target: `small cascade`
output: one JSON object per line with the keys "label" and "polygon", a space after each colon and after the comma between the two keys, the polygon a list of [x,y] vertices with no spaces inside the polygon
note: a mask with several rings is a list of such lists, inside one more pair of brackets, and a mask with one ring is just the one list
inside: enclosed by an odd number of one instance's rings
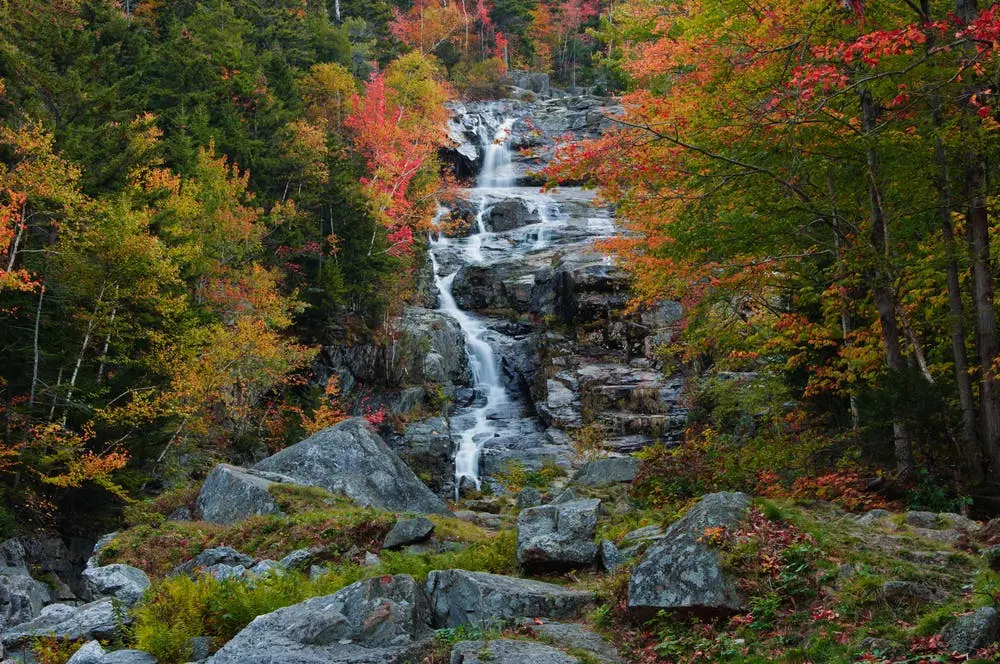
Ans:
{"label": "small cascade", "polygon": [[486,124],[480,125],[480,136],[483,152],[483,165],[477,183],[479,189],[507,188],[513,185],[514,181],[512,170],[510,147],[511,132],[515,118],[506,118],[500,124],[499,128],[490,135],[490,129]]}

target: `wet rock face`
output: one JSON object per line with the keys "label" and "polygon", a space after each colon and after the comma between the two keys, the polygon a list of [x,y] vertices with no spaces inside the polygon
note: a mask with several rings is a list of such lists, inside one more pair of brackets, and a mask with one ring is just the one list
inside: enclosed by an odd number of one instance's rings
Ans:
{"label": "wet rock face", "polygon": [[490,232],[501,232],[540,222],[541,218],[537,209],[521,199],[507,199],[493,205],[483,215],[484,225]]}
{"label": "wet rock face", "polygon": [[454,497],[454,475],[452,430],[449,421],[442,417],[435,417],[409,424],[401,435],[393,436],[387,439],[387,443],[427,486],[439,496]]}
{"label": "wet rock face", "polygon": [[447,507],[382,440],[369,427],[364,418],[352,418],[315,434],[309,438],[285,449],[257,464],[254,469],[287,475],[298,483],[323,488],[334,493],[344,494],[359,505],[368,505],[389,510],[448,514]]}
{"label": "wet rock face", "polygon": [[746,610],[746,603],[735,583],[722,568],[718,551],[699,540],[708,527],[723,527],[731,531],[738,528],[750,505],[749,497],[741,493],[717,493],[707,495],[681,519],[670,526],[661,540],[651,547],[634,570],[629,584],[628,605],[631,612],[638,617],[649,617],[661,609],[712,615],[734,613]]}

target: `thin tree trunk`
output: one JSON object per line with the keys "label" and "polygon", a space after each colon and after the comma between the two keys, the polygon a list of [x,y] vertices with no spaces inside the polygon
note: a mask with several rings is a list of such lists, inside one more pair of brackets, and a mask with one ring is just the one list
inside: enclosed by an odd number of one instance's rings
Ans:
{"label": "thin tree trunk", "polygon": [[29,400],[29,407],[33,407],[35,402],[38,379],[39,363],[39,341],[40,319],[45,291],[44,283],[40,289],[34,325],[33,340],[33,354],[32,377]]}
{"label": "thin tree trunk", "polygon": [[[905,371],[906,365],[899,342],[899,332],[896,314],[896,300],[888,267],[888,233],[877,176],[878,162],[876,150],[870,146],[866,150],[868,188],[871,208],[870,242],[873,249],[875,265],[872,271],[872,290],[882,329],[882,338],[886,356],[886,363],[891,373],[900,374]],[[894,415],[892,425],[898,476],[903,479],[912,478],[915,474],[911,437],[905,423]],[[863,128],[870,141],[877,121],[876,108],[870,91],[866,89],[860,92],[860,97]]]}
{"label": "thin tree trunk", "polygon": [[1000,405],[996,363],[1000,354],[1000,346],[994,302],[994,288],[990,252],[989,221],[984,194],[985,188],[985,166],[980,155],[971,150],[966,160],[966,178],[969,206],[967,218],[968,239],[972,261],[973,292],[980,371],[979,381],[981,439],[989,462],[989,477],[994,481],[1000,480]]}
{"label": "thin tree trunk", "polygon": [[58,372],[56,384],[53,393],[53,398],[48,417],[48,421],[51,422],[54,418],[54,417],[58,402],[58,391],[61,386],[62,377],[65,368],[61,366]]}
{"label": "thin tree trunk", "polygon": [[[835,181],[832,169],[828,169],[828,191],[831,207],[835,249],[838,260],[843,259],[844,242],[840,216],[837,209]],[[850,334],[853,329],[853,323],[847,299],[846,297],[840,309],[840,320],[844,346],[845,348],[850,346]],[[856,431],[860,428],[860,413],[856,394],[852,392],[848,395],[852,429]]]}
{"label": "thin tree trunk", "polygon": [[96,377],[96,381],[99,385],[102,380],[111,338],[113,333],[113,325],[116,317],[119,289],[119,285],[115,284],[115,304],[110,315],[108,332],[106,336],[102,350],[99,366]]}
{"label": "thin tree trunk", "polygon": [[962,447],[963,465],[971,483],[976,484],[982,481],[984,477],[982,450],[979,440],[976,409],[965,341],[966,337],[964,323],[965,314],[962,296],[952,216],[947,157],[943,143],[938,139],[935,152],[938,169],[936,181],[939,203],[938,212],[946,261],[946,275],[954,372],[962,416]]}
{"label": "thin tree trunk", "polygon": [[88,323],[87,329],[78,354],[70,380],[63,413],[62,424],[65,426],[68,408],[72,398],[75,386],[85,353],[88,347],[93,330],[96,317],[102,303],[105,286],[102,284],[102,288],[98,296],[93,313]]}

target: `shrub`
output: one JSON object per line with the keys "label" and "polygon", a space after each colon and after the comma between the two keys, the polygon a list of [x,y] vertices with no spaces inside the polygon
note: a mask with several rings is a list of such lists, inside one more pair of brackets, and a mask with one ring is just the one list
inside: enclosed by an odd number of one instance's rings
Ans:
{"label": "shrub", "polygon": [[85,639],[78,639],[68,640],[58,639],[52,636],[36,638],[31,647],[31,655],[38,664],[64,664],[88,641]]}
{"label": "shrub", "polygon": [[193,578],[183,575],[163,580],[150,589],[149,600],[135,610],[135,636],[138,648],[154,655],[161,664],[177,664],[187,661],[191,655],[191,639],[197,637],[211,637],[215,647],[225,643],[256,617],[302,601],[310,597],[330,594],[362,578],[365,570],[357,565],[348,565],[315,579],[293,572],[266,575],[249,581],[238,579],[218,580],[208,574]]}
{"label": "shrub", "polygon": [[[258,515],[229,526],[199,522],[167,522],[158,528],[140,526],[121,533],[101,554],[102,563],[121,562],[141,568],[153,578],[162,577],[181,563],[192,558],[205,549],[228,545],[256,558],[279,559],[298,548],[321,548],[318,559],[339,560],[353,545],[377,552],[385,535],[395,522],[394,514],[344,504],[326,509],[306,512],[285,517],[273,515]],[[296,501],[303,499],[299,493]]]}

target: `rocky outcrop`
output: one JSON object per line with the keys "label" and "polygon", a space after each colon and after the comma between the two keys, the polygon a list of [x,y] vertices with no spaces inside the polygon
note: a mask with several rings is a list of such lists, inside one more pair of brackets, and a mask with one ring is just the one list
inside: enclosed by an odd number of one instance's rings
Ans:
{"label": "rocky outcrop", "polygon": [[367,505],[389,510],[448,514],[447,507],[371,429],[363,418],[352,418],[320,432],[303,441],[293,445],[258,463],[253,469],[287,475],[299,483],[319,487],[345,495],[359,505]]}
{"label": "rocky outcrop", "polygon": [[427,581],[427,592],[430,602],[435,627],[482,626],[497,626],[509,624],[523,617],[573,618],[591,607],[594,599],[592,593],[570,590],[552,584],[485,573],[453,569],[431,572]]}
{"label": "rocky outcrop", "polygon": [[360,581],[331,595],[314,598],[258,617],[208,660],[209,664],[327,664],[333,662],[368,664],[399,664],[421,660],[432,639],[427,601],[420,586],[408,575],[398,575]]}
{"label": "rocky outcrop", "polygon": [[277,483],[296,483],[291,477],[240,468],[226,464],[217,464],[206,478],[196,501],[196,513],[201,520],[222,524],[230,524],[238,522],[255,515],[272,514],[282,514],[280,507],[270,492],[270,488]]}
{"label": "rocky outcrop", "polygon": [[5,630],[2,637],[3,645],[9,649],[18,648],[40,637],[49,636],[59,640],[92,639],[109,639],[114,637],[123,619],[127,622],[128,618],[115,608],[113,599],[106,598],[77,607],[63,604],[53,604],[46,607],[34,619]]}
{"label": "rocky outcrop", "polygon": [[0,574],[0,630],[30,621],[40,614],[43,608],[51,599],[51,593],[48,586],[34,579],[26,574],[13,573],[11,574]]}
{"label": "rocky outcrop", "polygon": [[631,482],[635,477],[640,465],[639,459],[629,456],[624,457],[608,457],[586,462],[572,478],[572,483],[595,488],[611,486],[615,484]]}
{"label": "rocky outcrop", "polygon": [[530,641],[507,639],[498,639],[489,641],[462,641],[453,646],[449,664],[582,664],[581,660],[551,646]]}
{"label": "rocky outcrop", "polygon": [[600,500],[588,499],[539,506],[522,510],[518,517],[517,560],[525,569],[562,569],[594,565],[599,550],[594,541]]}
{"label": "rocky outcrop", "polygon": [[[389,402],[389,411],[404,412],[426,399],[425,383],[436,383],[447,387],[467,384],[469,377],[463,336],[455,320],[437,311],[418,307],[407,307],[391,325],[395,333],[389,341],[379,342],[369,340],[353,343],[342,341],[360,336],[369,337],[367,333],[360,335],[351,328],[359,323],[343,320],[339,326],[332,324],[328,335],[339,342],[324,346],[317,368],[319,379],[324,380],[331,374],[338,375],[340,391],[344,395],[351,395],[359,385],[378,389]],[[394,392],[398,392],[392,400],[388,397]]]}
{"label": "rocky outcrop", "polygon": [[107,566],[87,568],[83,573],[83,578],[90,598],[95,599],[107,597],[113,597],[120,601],[126,606],[131,607],[140,601],[146,591],[151,585],[148,577],[142,570],[126,564],[112,564]]}
{"label": "rocky outcrop", "polygon": [[670,526],[661,540],[648,549],[642,560],[634,569],[628,588],[628,608],[637,617],[648,617],[660,610],[686,611],[701,614],[726,614],[746,610],[746,601],[739,591],[734,580],[722,568],[719,552],[708,543],[701,541],[706,528],[723,528],[732,531],[738,528],[750,505],[750,499],[743,493],[718,493],[707,495],[686,513],[684,517]]}
{"label": "rocky outcrop", "polygon": [[435,417],[410,423],[401,435],[389,437],[385,440],[399,456],[428,487],[440,496],[454,496],[453,438],[449,421],[443,417]]}
{"label": "rocky outcrop", "polygon": [[181,564],[171,572],[171,576],[186,574],[194,574],[223,566],[245,570],[253,566],[255,562],[253,558],[230,547],[216,547],[203,551],[193,558]]}

